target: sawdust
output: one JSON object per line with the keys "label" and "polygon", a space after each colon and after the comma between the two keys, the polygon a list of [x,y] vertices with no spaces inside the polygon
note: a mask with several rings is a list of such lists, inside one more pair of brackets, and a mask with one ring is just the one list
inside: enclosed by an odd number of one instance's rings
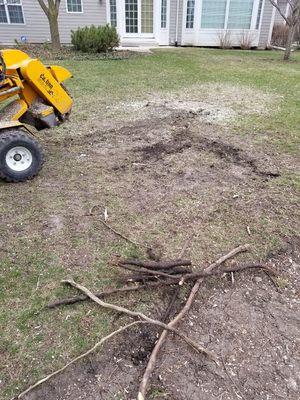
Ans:
{"label": "sawdust", "polygon": [[171,93],[151,93],[145,99],[132,101],[121,102],[116,105],[111,107],[107,107],[106,111],[115,115],[123,120],[134,121],[150,118],[157,116],[162,117],[167,117],[176,111],[182,111],[189,112],[197,117],[200,122],[214,123],[220,125],[226,125],[240,116],[257,115],[267,115],[278,106],[281,97],[273,93],[268,93],[246,86],[215,83],[209,83],[207,84],[196,85]]}

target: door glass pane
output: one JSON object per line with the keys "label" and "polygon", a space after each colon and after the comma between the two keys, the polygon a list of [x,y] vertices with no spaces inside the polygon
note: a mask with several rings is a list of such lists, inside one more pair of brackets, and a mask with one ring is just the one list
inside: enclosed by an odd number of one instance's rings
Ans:
{"label": "door glass pane", "polygon": [[161,28],[166,28],[167,26],[167,0],[161,0]]}
{"label": "door glass pane", "polygon": [[203,0],[202,5],[202,18],[201,27],[204,28],[220,28],[220,29],[224,28],[225,22],[226,8],[227,0],[214,0],[216,1],[208,0]]}
{"label": "door glass pane", "polygon": [[186,23],[186,28],[189,29],[193,29],[194,25],[194,14],[195,4],[195,0],[187,0],[187,6]]}
{"label": "door glass pane", "polygon": [[125,15],[126,29],[126,33],[138,33],[138,0],[125,0]]}
{"label": "door glass pane", "polygon": [[253,0],[231,0],[229,8],[228,25],[227,27],[233,29],[250,29],[251,25],[252,14],[253,6]]}
{"label": "door glass pane", "polygon": [[141,0],[141,33],[153,33],[153,0]]}

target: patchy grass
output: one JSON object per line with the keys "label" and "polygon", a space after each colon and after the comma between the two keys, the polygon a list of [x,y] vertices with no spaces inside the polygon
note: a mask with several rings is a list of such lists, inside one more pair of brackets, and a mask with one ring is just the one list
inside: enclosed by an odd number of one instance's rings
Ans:
{"label": "patchy grass", "polygon": [[[48,154],[44,171],[34,181],[18,185],[0,184],[0,211],[1,215],[0,238],[0,350],[1,378],[0,387],[4,399],[8,399],[37,379],[59,367],[92,345],[102,336],[125,320],[120,318],[116,322],[112,313],[102,312],[90,303],[50,311],[43,308],[51,300],[75,292],[61,285],[59,281],[69,275],[98,291],[113,284],[120,274],[108,264],[113,253],[125,256],[141,255],[140,251],[116,238],[96,220],[101,216],[89,217],[87,212],[95,203],[108,208],[111,223],[118,229],[140,241],[163,244],[167,256],[178,254],[187,236],[196,235],[189,251],[199,266],[239,243],[249,241],[254,246],[253,258],[266,258],[270,252],[278,250],[286,240],[293,240],[297,226],[296,215],[299,181],[295,168],[299,139],[300,113],[300,53],[293,54],[293,62],[283,63],[280,52],[250,52],[203,49],[175,49],[171,50],[156,50],[154,54],[119,60],[60,60],[60,64],[70,69],[75,77],[67,84],[75,99],[74,111],[70,122],[40,137]],[[248,164],[229,163],[210,149],[197,149],[195,144],[208,137],[225,142],[250,153],[257,160],[269,152],[282,175],[276,179],[265,180],[253,173]],[[187,127],[189,119],[176,123],[196,101],[233,112],[231,119],[208,120],[204,117]],[[148,293],[140,296],[132,295],[111,300],[151,313],[159,299],[156,293]],[[176,98],[178,109],[166,112],[161,102],[165,98],[171,103]],[[154,102],[136,111],[131,105],[145,100]],[[160,154],[156,152],[160,141],[171,144]],[[194,146],[181,147],[187,137]],[[181,110],[180,102],[194,101]],[[249,225],[253,234],[250,238],[245,228]],[[153,389],[152,398],[161,394]],[[180,147],[175,143],[180,134]]]}
{"label": "patchy grass", "polygon": [[[282,53],[276,52],[250,51],[223,51],[211,49],[182,49],[175,51],[156,50],[152,56],[147,56],[125,60],[119,62],[111,61],[100,62],[95,61],[75,62],[62,62],[65,66],[71,69],[76,77],[69,85],[83,107],[77,117],[86,120],[86,108],[90,101],[92,96],[97,99],[98,113],[101,115],[107,106],[116,102],[131,99],[143,99],[150,93],[167,92],[185,89],[200,84],[224,84],[234,87],[245,86],[251,89],[257,89],[262,93],[279,96],[282,100],[272,115],[267,116],[258,114],[236,121],[235,128],[237,132],[246,131],[257,133],[259,142],[261,133],[264,141],[269,139],[270,143],[275,144],[284,151],[296,152],[299,144],[300,108],[299,96],[300,88],[299,78],[300,70],[300,52],[294,53],[292,62],[282,62]],[[210,89],[204,87],[205,91]]]}

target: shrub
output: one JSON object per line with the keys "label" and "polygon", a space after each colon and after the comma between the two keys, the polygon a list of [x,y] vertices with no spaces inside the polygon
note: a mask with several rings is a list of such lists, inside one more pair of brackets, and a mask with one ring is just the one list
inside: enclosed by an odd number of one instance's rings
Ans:
{"label": "shrub", "polygon": [[274,24],[272,35],[272,41],[271,39],[272,45],[280,47],[286,47],[288,36],[289,27],[285,24],[281,23],[278,23]]}
{"label": "shrub", "polygon": [[231,34],[232,33],[228,30],[224,31],[219,31],[218,34],[219,43],[219,47],[223,49],[228,49],[232,48]]}
{"label": "shrub", "polygon": [[119,37],[115,27],[112,27],[108,24],[104,26],[97,26],[97,27],[93,25],[88,27],[79,28],[75,31],[71,31],[71,40],[72,44],[77,51],[87,52],[94,53],[106,52],[111,51],[119,45]]}
{"label": "shrub", "polygon": [[240,36],[239,41],[239,45],[242,50],[249,50],[253,47],[253,43],[254,39],[252,32],[247,31],[243,31],[241,35]]}

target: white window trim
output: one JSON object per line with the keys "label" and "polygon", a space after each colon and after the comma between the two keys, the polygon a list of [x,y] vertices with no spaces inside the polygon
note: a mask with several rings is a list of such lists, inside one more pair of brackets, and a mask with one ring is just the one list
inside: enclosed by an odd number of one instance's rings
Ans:
{"label": "white window trim", "polygon": [[82,14],[84,13],[83,0],[81,0],[81,7],[82,11],[69,11],[68,8],[68,0],[66,0],[65,5],[66,3],[66,10],[67,14]]}
{"label": "white window trim", "polygon": [[21,7],[22,11],[23,19],[24,22],[16,23],[14,22],[13,24],[10,20],[10,16],[9,16],[7,0],[4,0],[5,12],[6,12],[7,20],[9,22],[0,22],[0,25],[5,25],[5,26],[9,25],[13,25],[20,26],[26,25],[25,15],[24,10],[23,4],[23,0],[20,0],[20,4],[16,4],[16,5]]}
{"label": "white window trim", "polygon": [[195,0],[194,19],[194,28],[186,28],[186,23],[185,23],[187,16],[187,0],[184,1],[183,23],[184,31],[191,32],[195,30],[196,26],[196,16],[200,14],[200,16],[198,19],[199,23],[198,25],[200,30],[209,31],[216,31],[214,30],[223,31],[227,30],[234,31],[239,31],[243,30],[247,31],[254,30],[260,31],[264,6],[264,2],[262,7],[262,11],[259,29],[256,29],[256,21],[258,8],[258,4],[259,0],[254,0],[252,12],[251,23],[250,28],[227,28],[228,22],[229,10],[230,0],[227,0],[226,7],[225,19],[224,28],[202,28],[201,23],[202,25],[202,0]]}
{"label": "white window trim", "polygon": [[[260,35],[262,24],[263,18],[265,6],[265,1],[267,0],[263,0],[262,3],[262,7],[260,16],[259,25],[257,29]],[[256,29],[256,25],[255,23],[255,27]]]}

